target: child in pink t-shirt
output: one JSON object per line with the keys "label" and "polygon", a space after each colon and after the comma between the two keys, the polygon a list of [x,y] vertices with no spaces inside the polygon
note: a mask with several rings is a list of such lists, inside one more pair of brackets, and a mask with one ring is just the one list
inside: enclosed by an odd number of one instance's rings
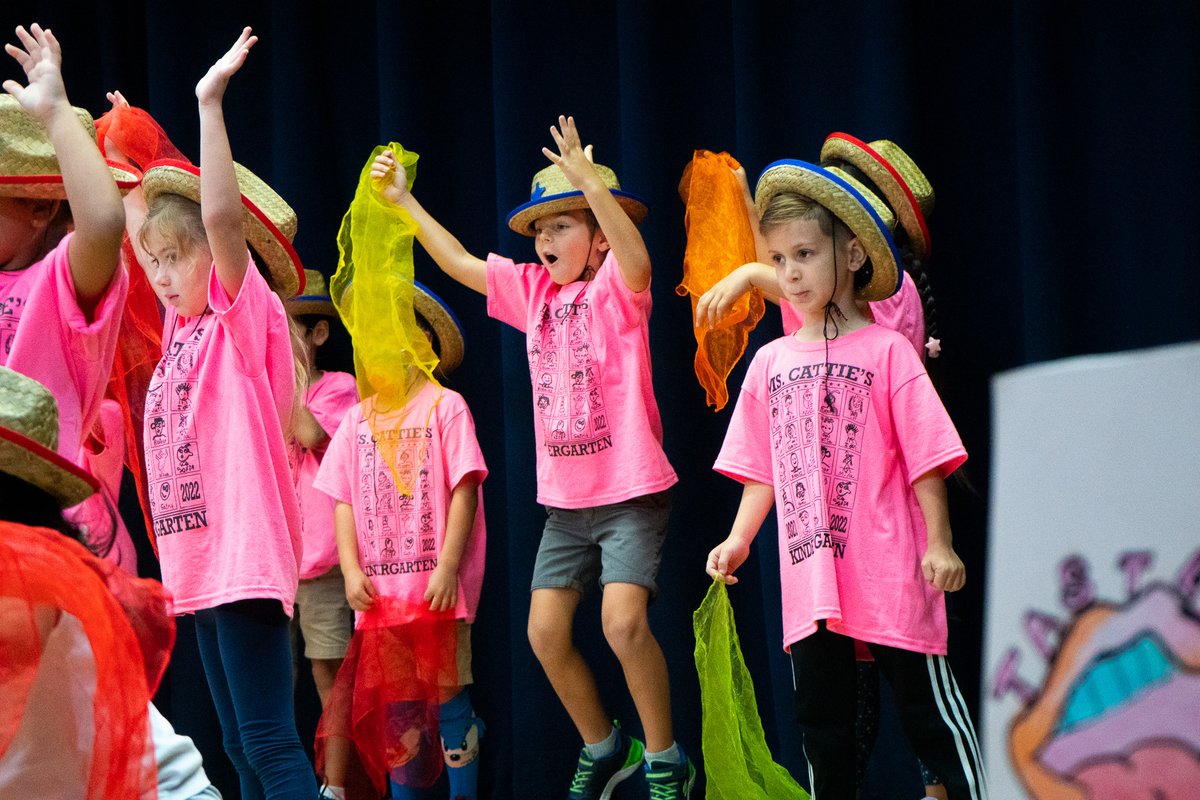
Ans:
{"label": "child in pink t-shirt", "polygon": [[[470,663],[470,627],[476,615],[484,573],[486,534],[481,485],[488,474],[469,409],[460,394],[426,379],[416,366],[407,366],[407,401],[399,408],[383,409],[376,394],[349,408],[328,446],[313,486],[333,499],[339,553],[346,597],[357,612],[369,611],[381,597],[435,612],[452,611],[458,623],[457,659],[459,688],[438,708],[439,728],[452,798],[476,798],[479,742],[485,727],[475,715],[466,688],[473,681]],[[457,322],[441,300],[419,284],[415,285],[417,322],[435,349],[442,375],[453,370],[460,361],[464,342]],[[418,796],[413,788],[393,781],[390,788],[394,800]],[[357,658],[390,661],[389,654],[362,651]]]}
{"label": "child in pink t-shirt", "polygon": [[108,167],[95,142],[92,119],[88,111],[70,106],[61,77],[61,48],[53,34],[35,23],[28,29],[17,27],[18,45],[5,46],[24,71],[28,84],[7,80],[0,98],[0,131],[5,157],[0,165],[0,364],[32,377],[50,390],[59,404],[58,452],[76,462],[84,436],[95,419],[112,365],[128,277],[119,266],[119,251],[124,228],[120,191],[136,185],[139,175],[129,170]]}
{"label": "child in pink t-shirt", "polygon": [[[648,335],[651,271],[649,256],[637,226],[648,210],[640,199],[621,190],[614,172],[591,161],[591,147],[583,148],[573,119],[561,117],[551,133],[559,152],[542,148],[552,165],[535,174],[530,200],[509,214],[509,227],[533,238],[540,263],[520,264],[492,253],[486,261],[472,255],[420,205],[407,189],[405,174],[389,152],[377,158],[375,178],[389,182],[383,196],[409,212],[418,224],[418,239],[446,274],[488,297],[488,313],[525,333],[533,393],[538,499],[549,511],[535,566],[528,628],[533,649],[583,741],[570,798],[607,797],[616,785],[642,767],[655,797],[686,797],[695,781],[695,769],[673,737],[667,664],[648,623],[647,606],[654,594],[670,505],[667,490],[678,480],[662,449],[662,427],[652,387]],[[597,580],[603,588],[604,636],[621,664],[646,736],[645,745],[615,727],[600,701],[594,678],[572,639],[574,615],[586,589]]]}
{"label": "child in pink t-shirt", "polygon": [[238,770],[243,798],[297,798],[317,795],[314,775],[296,732],[291,686],[292,662],[289,627],[300,559],[299,512],[285,442],[291,428],[296,380],[288,319],[281,302],[246,249],[250,240],[272,281],[288,297],[301,285],[302,271],[288,236],[295,232],[295,214],[269,187],[232,161],[222,108],[225,89],[257,40],[246,27],[234,45],[209,70],[196,87],[201,123],[201,170],[185,162],[163,161],[148,164],[142,185],[149,211],[137,234],[150,284],[165,307],[163,356],[153,374],[145,403],[144,443],[154,530],[165,584],[172,595],[175,614],[194,613],[200,656],[221,724],[226,752]]}
{"label": "child in pink t-shirt", "polygon": [[741,505],[728,538],[708,554],[708,574],[731,584],[772,504],[777,508],[785,644],[797,675],[797,709],[816,796],[852,797],[855,790],[856,640],[866,643],[880,669],[893,686],[905,731],[918,756],[941,777],[951,797],[983,797],[986,793],[974,730],[946,661],[945,591],[961,589],[965,571],[951,544],[944,478],[967,458],[964,448],[911,345],[901,335],[871,323],[855,301],[883,299],[897,289],[899,253],[890,232],[895,220],[887,206],[845,171],[792,160],[770,165],[760,178],[756,198],[767,253],[775,267],[780,293],[805,320],[801,329],[763,347],[752,360],[715,469],[745,483]]}
{"label": "child in pink t-shirt", "polygon": [[[293,340],[307,368],[308,385],[303,405],[297,405],[294,463],[295,486],[300,507],[302,534],[302,556],[295,602],[300,631],[304,641],[304,656],[310,661],[314,684],[323,707],[327,705],[333,684],[349,644],[352,627],[352,613],[345,594],[343,577],[338,562],[333,516],[334,500],[313,485],[329,441],[347,412],[359,402],[358,387],[354,374],[317,368],[317,350],[326,344],[339,315],[328,293],[323,274],[307,268],[304,294],[288,300],[287,311],[303,331],[302,338]],[[344,740],[331,740],[325,752],[325,793],[339,799],[344,795],[348,752]]]}

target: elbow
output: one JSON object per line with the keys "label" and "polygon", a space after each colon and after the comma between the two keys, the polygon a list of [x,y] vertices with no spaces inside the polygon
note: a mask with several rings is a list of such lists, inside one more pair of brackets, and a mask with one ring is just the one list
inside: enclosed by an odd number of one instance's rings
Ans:
{"label": "elbow", "polygon": [[206,231],[210,232],[217,231],[241,231],[243,226],[243,219],[242,208],[240,202],[236,205],[225,206],[220,204],[201,205],[201,212],[202,222]]}

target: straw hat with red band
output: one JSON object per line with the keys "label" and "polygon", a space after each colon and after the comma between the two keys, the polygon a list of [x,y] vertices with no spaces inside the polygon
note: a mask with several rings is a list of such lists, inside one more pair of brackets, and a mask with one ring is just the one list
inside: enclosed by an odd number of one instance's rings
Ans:
{"label": "straw hat with red band", "polygon": [[862,244],[872,265],[872,274],[868,283],[856,291],[855,296],[871,302],[886,299],[899,290],[902,272],[898,265],[902,259],[891,234],[896,220],[883,201],[857,180],[836,167],[821,167],[807,162],[789,159],[777,161],[767,166],[759,179],[754,196],[760,217],[772,198],[779,193],[790,192],[806,197],[822,205],[846,225]]}
{"label": "straw hat with red band", "polygon": [[[297,228],[297,218],[293,209],[269,186],[249,170],[235,162],[234,167],[244,209],[244,228],[246,239],[264,261],[277,291],[286,299],[304,290],[305,280],[304,270],[299,257],[292,244]],[[164,159],[147,164],[142,182],[145,199],[149,205],[161,194],[177,194],[200,204],[200,168],[187,162]]]}
{"label": "straw hat with red band", "polygon": [[[7,94],[0,94],[0,196],[40,199],[66,199],[66,193],[58,160],[46,129],[38,119],[22,108],[15,98]],[[123,194],[135,188],[141,180],[141,173],[130,166],[106,159],[115,182]],[[89,112],[79,107],[73,107],[83,127],[94,142],[96,138],[93,120]]]}
{"label": "straw hat with red band", "polygon": [[0,472],[5,472],[47,492],[58,499],[63,507],[76,505],[98,491],[99,485],[95,478],[57,453],[59,423],[57,402],[48,389],[37,381],[6,367],[0,366]]}
{"label": "straw hat with red band", "polygon": [[[511,211],[507,221],[513,231],[526,236],[534,236],[532,225],[538,218],[574,210],[585,210],[590,207],[584,194],[572,185],[558,165],[551,165],[537,172],[533,178],[530,200]],[[640,224],[649,211],[645,201],[636,195],[623,191],[613,170],[603,165],[593,164],[595,170],[612,195],[635,224]]]}
{"label": "straw hat with red band", "polygon": [[888,140],[877,140],[868,144],[846,133],[834,132],[827,137],[821,151],[821,161],[825,163],[840,160],[857,168],[875,184],[897,216],[899,224],[907,234],[917,255],[926,260],[931,253],[931,241],[926,219],[933,209],[935,196],[929,181],[913,160],[898,146]]}

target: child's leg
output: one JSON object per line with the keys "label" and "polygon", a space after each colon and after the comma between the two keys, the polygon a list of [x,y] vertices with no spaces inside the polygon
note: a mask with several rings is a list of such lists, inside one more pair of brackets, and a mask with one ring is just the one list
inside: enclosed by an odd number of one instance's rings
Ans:
{"label": "child's leg", "polygon": [[[877,738],[880,713],[880,691],[878,671],[873,661],[860,659],[856,663],[857,699],[856,732],[856,783],[860,790],[864,782],[871,755]],[[856,657],[860,643],[856,642]]]}
{"label": "child's leg", "polygon": [[857,701],[857,684],[853,639],[830,632],[822,620],[816,632],[792,644],[790,648],[794,674],[797,720],[803,734],[803,749],[809,764],[809,776],[813,800],[851,798],[855,797],[855,724]]}
{"label": "child's leg", "polygon": [[478,759],[480,741],[484,732],[483,722],[476,717],[466,688],[439,707],[440,732],[448,775],[451,800],[473,800],[477,797]]}
{"label": "child's leg", "polygon": [[955,682],[946,658],[872,644],[871,649],[881,672],[886,676],[893,688],[901,721],[910,743],[917,755],[940,779],[949,797],[955,799],[986,800],[987,795],[982,761],[975,731],[964,700]]}
{"label": "child's leg", "polygon": [[649,626],[647,609],[650,593],[647,588],[629,583],[607,583],[604,588],[602,607],[602,625],[607,642],[622,665],[626,682],[642,723],[647,752],[667,751],[674,743],[671,716],[670,690],[667,666],[662,651]]}
{"label": "child's leg", "polygon": [[574,589],[543,588],[532,591],[528,631],[531,646],[557,695],[586,744],[604,741],[612,731],[612,724],[600,701],[593,674],[573,642],[573,618],[582,596]]}
{"label": "child's leg", "polygon": [[[227,604],[208,610],[214,622],[207,646],[200,649],[209,681],[225,688],[213,690],[228,748],[231,737],[260,785],[252,788],[249,797],[290,798],[315,797],[317,790],[315,778],[296,731],[291,687],[292,663],[288,620],[277,600],[246,600]],[[225,723],[231,712],[233,719],[232,733]],[[217,653],[213,654],[211,645],[215,639]]]}
{"label": "child's leg", "polygon": [[[304,655],[310,662],[314,683],[323,709],[327,702],[339,669],[348,647],[353,629],[353,614],[346,599],[343,576],[339,567],[335,566],[326,573],[316,578],[300,580],[295,600],[300,630],[304,639]],[[323,777],[327,785],[336,791],[344,788],[351,744],[349,740],[339,737],[330,737],[326,740]]]}

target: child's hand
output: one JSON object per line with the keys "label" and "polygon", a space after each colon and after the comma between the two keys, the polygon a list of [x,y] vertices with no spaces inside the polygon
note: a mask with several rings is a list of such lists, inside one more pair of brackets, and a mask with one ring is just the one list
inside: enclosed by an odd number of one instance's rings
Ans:
{"label": "child's hand", "polygon": [[369,610],[374,603],[377,593],[372,581],[363,571],[357,570],[353,574],[347,573],[344,577],[347,599],[352,609],[361,612]]}
{"label": "child's hand", "polygon": [[457,571],[439,563],[431,574],[424,599],[429,601],[431,611],[437,612],[455,609],[457,601],[457,590],[458,584]]}
{"label": "child's hand", "polygon": [[408,192],[407,185],[407,176],[405,168],[395,157],[394,153],[389,149],[382,152],[373,160],[370,173],[371,183],[391,204],[398,204]]}
{"label": "child's hand", "polygon": [[258,37],[251,34],[251,27],[246,27],[232,47],[209,69],[196,86],[196,95],[201,105],[220,103],[222,99],[230,78],[241,68],[251,47],[258,41]]}
{"label": "child's hand", "polygon": [[738,580],[732,573],[745,561],[749,553],[749,543],[730,537],[715,548],[709,554],[706,566],[706,572],[711,577],[729,585],[737,584]]}
{"label": "child's hand", "polygon": [[23,88],[16,80],[5,80],[2,87],[16,99],[23,108],[45,123],[47,116],[57,108],[69,107],[61,73],[61,48],[50,29],[43,29],[38,23],[33,23],[28,31],[22,26],[18,26],[15,32],[22,45],[5,44],[5,50],[22,66],[29,84]]}
{"label": "child's hand", "polygon": [[559,150],[557,154],[548,148],[542,148],[542,152],[555,164],[560,167],[566,177],[577,190],[584,191],[586,181],[593,180],[599,181],[599,177],[593,165],[592,146],[582,146],[573,118],[559,115],[559,128],[551,125],[550,132]]}
{"label": "child's hand", "polygon": [[715,284],[698,299],[695,311],[694,326],[711,329],[732,310],[734,304],[752,288],[751,284],[745,272],[739,269],[731,272]]}
{"label": "child's hand", "polygon": [[965,585],[965,568],[961,560],[952,548],[939,546],[931,546],[926,552],[921,563],[922,573],[926,581],[937,589],[948,592],[957,591]]}

